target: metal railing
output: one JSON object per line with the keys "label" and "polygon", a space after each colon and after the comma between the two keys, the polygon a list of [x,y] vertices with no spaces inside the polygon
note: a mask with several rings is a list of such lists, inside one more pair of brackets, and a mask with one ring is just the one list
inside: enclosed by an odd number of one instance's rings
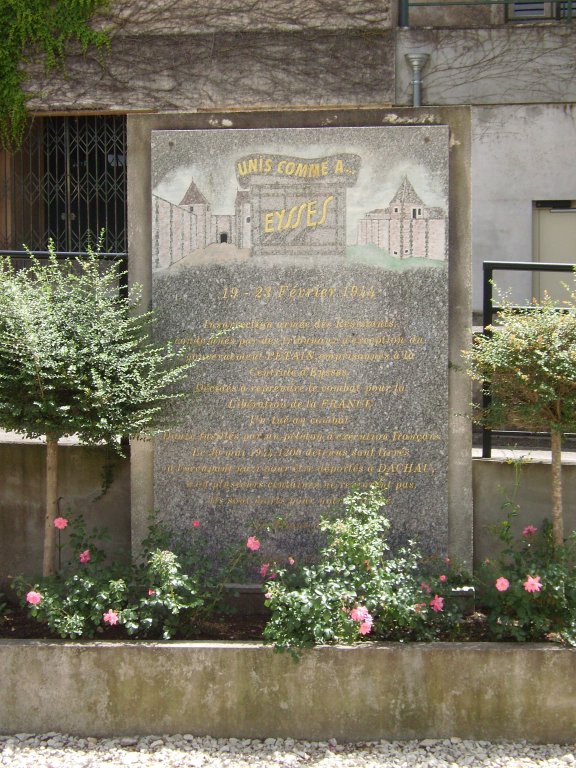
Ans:
{"label": "metal railing", "polygon": [[[574,0],[568,0],[564,2],[522,2],[522,13],[507,16],[507,20],[526,21],[544,21],[551,20],[571,22],[574,16]],[[409,21],[410,9],[417,7],[467,7],[501,5],[508,9],[520,5],[517,0],[459,0],[452,2],[445,0],[436,0],[431,2],[408,0],[399,0],[399,27],[409,27]],[[528,15],[526,8],[527,4],[543,9],[543,15]],[[544,15],[547,6],[553,9],[548,15]]]}
{"label": "metal railing", "polygon": [[[127,295],[128,289],[128,262],[127,253],[123,252],[114,252],[110,253],[99,253],[98,258],[102,261],[114,261],[120,263],[119,278],[119,293],[123,296]],[[50,251],[30,250],[0,250],[0,257],[10,257],[15,268],[26,266],[19,262],[30,261],[30,256],[33,256],[41,262],[48,259],[50,255]],[[78,252],[67,252],[59,251],[54,254],[58,260],[68,260],[84,257],[88,255],[86,251]]]}
{"label": "metal railing", "polygon": [[[554,272],[574,272],[576,264],[524,262],[486,261],[483,264],[483,315],[482,322],[484,335],[491,335],[487,327],[491,325],[494,315],[505,307],[494,303],[493,292],[493,277],[495,271]],[[482,432],[482,458],[490,458],[492,449],[492,437],[496,435],[513,438],[529,437],[539,436],[544,437],[546,433],[538,433],[525,430],[496,430],[483,427]],[[490,402],[490,395],[485,392],[482,396],[482,406],[486,407]],[[531,308],[528,306],[512,307],[519,310]],[[483,391],[488,389],[487,385],[483,383]],[[569,433],[568,437],[574,438],[576,435]]]}

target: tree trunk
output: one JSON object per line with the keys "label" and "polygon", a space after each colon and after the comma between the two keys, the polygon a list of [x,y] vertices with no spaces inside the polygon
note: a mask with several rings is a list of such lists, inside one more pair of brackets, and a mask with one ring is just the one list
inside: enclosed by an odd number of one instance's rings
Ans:
{"label": "tree trunk", "polygon": [[553,537],[555,547],[560,545],[564,542],[562,499],[562,479],[561,475],[562,461],[562,436],[561,432],[551,431],[551,470],[552,492],[552,515]]}
{"label": "tree trunk", "polygon": [[43,576],[53,575],[55,571],[56,533],[54,522],[58,512],[58,437],[46,435],[46,504],[44,538],[43,567]]}

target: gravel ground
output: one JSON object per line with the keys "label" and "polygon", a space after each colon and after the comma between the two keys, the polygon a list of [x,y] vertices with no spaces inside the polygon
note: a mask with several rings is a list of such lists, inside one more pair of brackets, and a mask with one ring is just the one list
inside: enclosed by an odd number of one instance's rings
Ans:
{"label": "gravel ground", "polygon": [[122,768],[127,765],[142,768],[294,768],[300,766],[312,766],[320,768],[412,768],[457,768],[461,766],[479,768],[576,768],[576,745],[534,745],[523,742],[492,743],[457,739],[386,742],[382,741],[340,745],[333,739],[327,742],[310,742],[271,738],[263,740],[237,739],[219,739],[187,735],[134,737],[110,739],[82,738],[53,733],[38,735],[22,733],[12,736],[0,736],[0,765],[12,768]]}

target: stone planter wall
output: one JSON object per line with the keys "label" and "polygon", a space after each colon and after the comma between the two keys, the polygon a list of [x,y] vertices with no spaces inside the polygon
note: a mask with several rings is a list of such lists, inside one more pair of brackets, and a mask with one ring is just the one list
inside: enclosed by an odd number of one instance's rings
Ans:
{"label": "stone planter wall", "polygon": [[290,737],[314,740],[333,738],[343,741],[455,737],[475,739],[562,743],[574,741],[576,721],[576,650],[550,645],[475,644],[439,643],[410,645],[369,643],[353,647],[323,647],[307,651],[297,665],[289,656],[255,643],[86,643],[0,640],[0,732],[59,732],[97,736],[188,733],[218,737]]}

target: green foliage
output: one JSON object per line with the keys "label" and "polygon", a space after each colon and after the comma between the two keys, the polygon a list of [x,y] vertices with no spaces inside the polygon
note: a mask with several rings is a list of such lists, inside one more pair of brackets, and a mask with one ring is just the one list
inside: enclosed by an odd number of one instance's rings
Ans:
{"label": "green foliage", "polygon": [[477,418],[488,427],[508,425],[531,429],[563,432],[576,429],[576,311],[572,294],[572,302],[560,309],[554,301],[546,299],[542,305],[520,310],[507,306],[498,314],[498,324],[489,328],[491,335],[475,336],[473,350],[466,353],[469,374],[475,379],[488,384],[492,402],[483,410],[477,407]]}
{"label": "green foliage", "polygon": [[[151,552],[133,585],[134,603],[128,605],[119,613],[119,620],[125,627],[128,634],[144,637],[161,635],[163,639],[169,639],[179,632],[185,635],[193,629],[195,620],[204,604],[204,600],[199,593],[198,579],[182,572],[182,566],[175,554],[171,551],[158,549]],[[136,588],[140,598],[136,603]]]}
{"label": "green foliage", "polygon": [[0,625],[4,621],[10,611],[9,605],[5,598],[4,594],[0,591]]}
{"label": "green foliage", "polygon": [[243,543],[228,552],[222,567],[215,573],[200,534],[182,557],[169,549],[173,534],[153,518],[150,523],[147,536],[142,545],[142,562],[108,562],[102,543],[110,537],[105,529],[94,528],[88,532],[82,516],[57,519],[55,524],[72,554],[70,560],[54,575],[32,582],[22,576],[14,580],[14,587],[18,595],[28,607],[31,616],[61,637],[73,639],[105,636],[110,627],[115,627],[115,633],[140,638],[185,638],[193,635],[201,619],[225,609],[224,584],[232,580],[246,559],[254,556]]}
{"label": "green foliage", "polygon": [[512,531],[512,523],[515,513],[511,513],[494,530],[502,545],[502,552],[494,562],[486,560],[478,574],[478,601],[486,615],[491,640],[542,641],[554,636],[576,646],[576,531],[572,534],[562,546],[554,546],[551,525],[546,522],[537,530],[533,525],[526,526],[520,539],[515,538]]}
{"label": "green foliage", "polygon": [[193,574],[203,599],[204,611],[209,614],[229,612],[229,584],[234,583],[249,583],[253,580],[256,570],[255,559],[258,555],[248,549],[245,541],[240,541],[221,548],[216,552],[211,551],[215,542],[200,519],[194,521],[188,535],[184,537],[179,536],[152,517],[150,521],[148,535],[143,545],[147,552],[155,548],[174,551],[185,573]]}
{"label": "green foliage", "polygon": [[44,55],[46,70],[51,70],[62,65],[67,46],[72,41],[77,41],[84,54],[90,45],[100,49],[108,45],[108,34],[93,29],[87,24],[96,10],[107,5],[109,0],[0,0],[0,16],[3,26],[3,32],[0,42],[0,148],[17,149],[22,140],[26,119],[26,99],[22,86],[25,75],[22,67],[28,59],[37,54]]}
{"label": "green foliage", "polygon": [[461,610],[451,598],[453,588],[459,581],[448,561],[444,561],[440,572],[436,564],[426,563],[412,543],[391,556],[386,539],[390,524],[381,511],[386,499],[376,483],[367,490],[354,490],[343,501],[345,515],[335,520],[322,519],[320,526],[327,536],[327,545],[322,551],[317,565],[296,569],[279,569],[275,579],[267,583],[267,604],[272,613],[264,633],[265,639],[279,649],[295,649],[320,644],[340,642],[348,643],[363,639],[418,640],[457,635],[461,620]]}
{"label": "green foliage", "polygon": [[183,573],[181,564],[174,553],[157,548],[145,551],[143,564],[105,563],[105,551],[99,546],[107,532],[96,529],[87,534],[83,519],[80,517],[70,522],[69,538],[74,557],[57,576],[45,577],[32,585],[22,577],[15,580],[14,585],[18,595],[27,603],[32,616],[49,627],[51,631],[64,638],[91,638],[104,632],[107,626],[118,626],[129,635],[169,639],[178,633],[183,637],[192,632],[204,602],[199,590],[197,579]]}
{"label": "green foliage", "polygon": [[50,260],[43,266],[35,260],[30,268],[15,272],[8,259],[0,263],[0,425],[31,437],[49,435],[57,440],[60,436],[76,434],[82,442],[93,444],[103,441],[119,449],[118,435],[148,435],[158,428],[162,405],[177,395],[172,388],[185,378],[190,366],[182,364],[182,356],[172,348],[154,344],[151,338],[152,314],[138,314],[139,291],[135,289],[128,298],[118,295],[118,266],[104,263],[92,249],[84,259],[58,261],[50,242]]}

